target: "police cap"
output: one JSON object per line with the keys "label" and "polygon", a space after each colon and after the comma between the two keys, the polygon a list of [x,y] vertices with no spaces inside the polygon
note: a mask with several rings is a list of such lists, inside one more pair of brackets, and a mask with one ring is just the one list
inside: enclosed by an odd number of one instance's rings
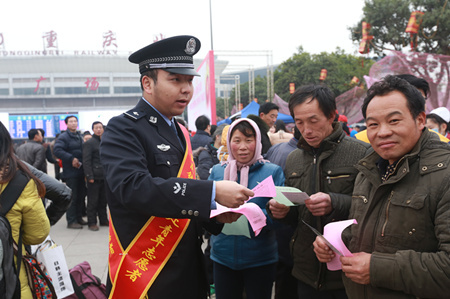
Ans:
{"label": "police cap", "polygon": [[139,64],[139,70],[141,74],[152,69],[163,69],[168,72],[173,73],[186,75],[201,76],[194,70],[193,55],[199,51],[201,45],[200,40],[193,36],[183,35],[185,36],[176,36],[164,39],[151,44],[133,53],[129,57],[129,61],[133,63]]}

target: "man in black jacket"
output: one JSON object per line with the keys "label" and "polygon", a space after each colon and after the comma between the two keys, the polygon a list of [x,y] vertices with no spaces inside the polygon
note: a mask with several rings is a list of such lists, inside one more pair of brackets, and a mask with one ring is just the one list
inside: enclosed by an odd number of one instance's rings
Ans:
{"label": "man in black jacket", "polygon": [[200,147],[206,146],[206,145],[210,143],[211,139],[210,132],[211,127],[209,118],[204,115],[203,115],[201,116],[200,116],[196,119],[195,124],[197,130],[195,134],[191,139],[191,143],[192,149],[193,151]]}
{"label": "man in black jacket", "polygon": [[61,134],[55,143],[54,150],[55,156],[62,160],[63,168],[63,178],[68,186],[72,189],[72,201],[70,206],[66,213],[66,217],[68,225],[67,227],[71,229],[80,229],[88,223],[82,219],[82,213],[86,192],[86,188],[82,163],[82,149],[83,139],[81,135],[77,130],[78,124],[78,118],[73,115],[65,117],[65,122],[67,126],[67,131]]}
{"label": "man in black jacket", "polygon": [[176,36],[153,43],[131,55],[128,61],[138,64],[141,76],[142,97],[134,108],[110,120],[103,135],[100,147],[100,154],[105,176],[106,194],[110,215],[110,249],[107,288],[110,298],[163,298],[206,299],[208,287],[201,248],[202,226],[212,229],[212,233],[219,233],[222,227],[215,221],[230,222],[236,220],[219,217],[210,220],[210,213],[217,203],[230,207],[237,207],[255,193],[233,181],[210,181],[196,180],[188,133],[186,129],[174,121],[174,117],[183,113],[193,95],[193,77],[199,75],[194,69],[193,56],[200,48],[200,41],[192,36]]}
{"label": "man in black jacket", "polygon": [[88,228],[92,231],[98,231],[99,229],[97,222],[97,215],[101,226],[108,226],[108,222],[106,208],[106,198],[104,186],[103,166],[101,165],[100,160],[99,148],[102,134],[103,136],[104,126],[100,121],[95,121],[92,125],[93,134],[91,139],[87,140],[83,145],[83,151],[84,171],[87,183],[87,206]]}

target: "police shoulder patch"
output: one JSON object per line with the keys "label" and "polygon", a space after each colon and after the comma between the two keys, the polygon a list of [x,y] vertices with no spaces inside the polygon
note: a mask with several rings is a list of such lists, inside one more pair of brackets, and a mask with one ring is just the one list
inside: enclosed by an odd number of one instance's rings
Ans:
{"label": "police shoulder patch", "polygon": [[145,112],[132,109],[128,111],[123,113],[125,117],[126,117],[134,121],[136,121],[141,118],[146,116],[146,114]]}

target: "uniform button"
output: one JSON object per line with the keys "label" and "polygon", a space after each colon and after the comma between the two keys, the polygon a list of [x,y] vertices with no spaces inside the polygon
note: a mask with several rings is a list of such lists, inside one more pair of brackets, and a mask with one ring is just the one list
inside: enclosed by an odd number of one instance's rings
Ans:
{"label": "uniform button", "polygon": [[363,201],[366,205],[368,202],[369,201],[365,198],[364,197]]}
{"label": "uniform button", "polygon": [[436,166],[440,168],[443,167],[443,163],[440,163]]}
{"label": "uniform button", "polygon": [[425,165],[423,168],[422,166],[422,171],[426,171],[427,169],[427,167]]}
{"label": "uniform button", "polygon": [[186,210],[182,210],[181,213],[182,215],[186,215],[187,213],[187,211]]}
{"label": "uniform button", "polygon": [[198,211],[194,211],[194,216],[199,216],[199,212]]}
{"label": "uniform button", "polygon": [[410,230],[409,235],[412,235],[414,233],[411,231]]}
{"label": "uniform button", "polygon": [[167,165],[171,166],[170,165],[170,161],[167,161]]}
{"label": "uniform button", "polygon": [[406,203],[409,204],[411,203],[411,200],[407,200]]}
{"label": "uniform button", "polygon": [[416,231],[414,227],[411,231],[414,232]]}
{"label": "uniform button", "polygon": [[403,171],[404,174],[406,172],[406,168],[403,168],[402,172]]}
{"label": "uniform button", "polygon": [[333,172],[330,170],[328,170],[327,173],[330,174]]}
{"label": "uniform button", "polygon": [[191,210],[190,209],[187,213],[189,214],[187,215],[193,215],[193,211]]}

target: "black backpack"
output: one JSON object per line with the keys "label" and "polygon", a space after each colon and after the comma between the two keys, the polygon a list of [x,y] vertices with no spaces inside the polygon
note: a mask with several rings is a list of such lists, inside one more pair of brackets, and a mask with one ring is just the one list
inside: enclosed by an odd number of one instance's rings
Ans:
{"label": "black backpack", "polygon": [[[13,239],[12,236],[11,227],[6,215],[15,203],[19,197],[29,180],[21,171],[18,171],[15,176],[0,195],[0,239],[3,256],[0,262],[0,267],[4,275],[0,277],[0,299],[19,299],[21,295],[19,276],[21,263],[18,263],[17,269],[15,266],[14,259]],[[18,249],[19,253],[21,256],[22,243],[20,237]]]}

